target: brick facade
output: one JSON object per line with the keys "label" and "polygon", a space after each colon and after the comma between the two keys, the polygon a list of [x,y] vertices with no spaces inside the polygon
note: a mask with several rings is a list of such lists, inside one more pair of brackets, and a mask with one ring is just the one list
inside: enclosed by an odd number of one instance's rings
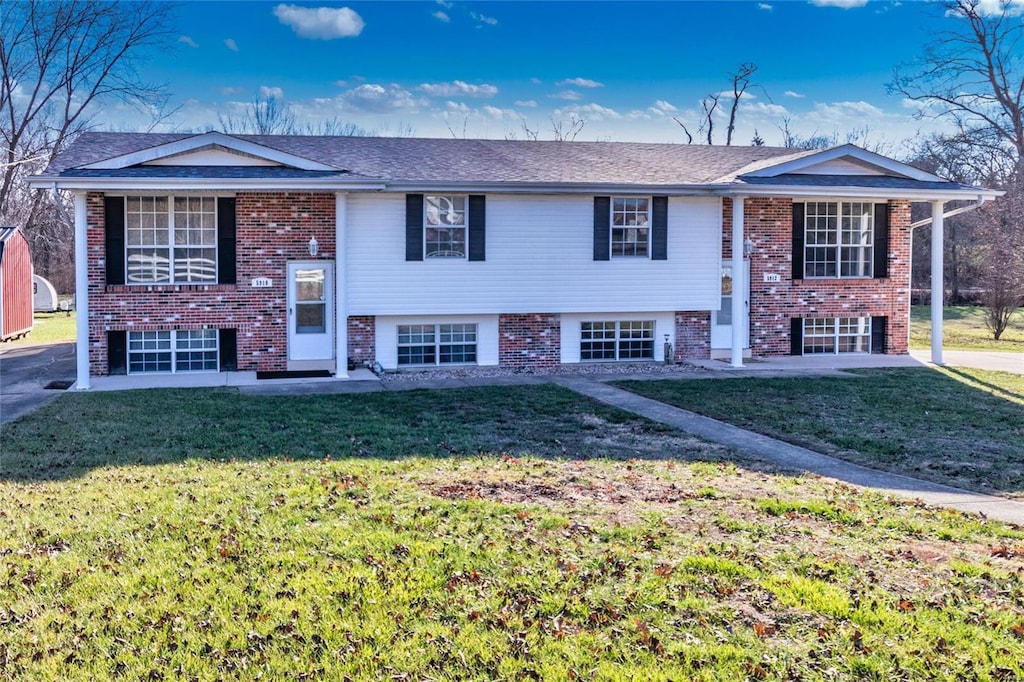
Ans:
{"label": "brick facade", "polygon": [[560,314],[536,313],[534,314],[499,314],[499,366],[514,368],[541,368],[558,366],[561,362]]}
{"label": "brick facade", "polygon": [[679,363],[695,359],[710,359],[710,341],[711,313],[707,311],[685,311],[675,313],[675,345],[673,354],[675,362]]}
{"label": "brick facade", "polygon": [[[792,275],[792,202],[789,198],[747,198],[744,203],[744,234],[755,243],[750,265],[750,343],[753,357],[790,354],[790,319],[797,317],[852,317],[887,316],[886,349],[887,354],[906,354],[908,342],[911,227],[909,201],[889,201],[890,229],[888,260],[888,277],[873,279],[811,279],[793,280]],[[731,258],[731,200],[726,199],[723,211],[723,258]],[[764,276],[769,273],[778,274],[781,281],[767,284]]]}
{"label": "brick facade", "polygon": [[376,359],[376,339],[375,316],[350,316],[347,321],[348,337],[348,357],[359,367],[368,366],[373,364]]}
{"label": "brick facade", "polygon": [[[183,285],[105,285],[104,194],[90,192],[87,197],[90,330],[89,334],[91,374],[106,374],[108,365],[107,330],[145,331],[211,328],[234,328],[238,330],[237,341],[238,369],[242,371],[269,371],[287,369],[287,262],[294,260],[335,260],[335,199],[332,193],[239,192],[236,199],[237,284]],[[252,288],[249,283],[256,277],[270,277],[274,286],[267,288]],[[319,253],[314,259],[309,256],[307,243],[314,235],[319,245]]]}

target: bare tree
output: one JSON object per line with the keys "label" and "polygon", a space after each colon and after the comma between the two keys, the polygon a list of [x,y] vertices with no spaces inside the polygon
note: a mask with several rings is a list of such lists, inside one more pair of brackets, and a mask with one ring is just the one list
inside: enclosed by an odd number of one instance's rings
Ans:
{"label": "bare tree", "polygon": [[1000,2],[997,7],[981,0],[947,0],[939,6],[956,21],[953,28],[933,37],[918,64],[897,68],[888,90],[922,104],[921,116],[930,116],[953,122],[957,132],[945,139],[945,145],[960,149],[962,159],[957,157],[955,169],[984,183],[1006,190],[1007,196],[982,212],[979,233],[984,236],[979,278],[986,292],[990,325],[996,340],[1024,296],[1024,189],[1024,60],[1021,49],[1024,27],[1015,4]]}
{"label": "bare tree", "polygon": [[[729,106],[725,145],[732,145],[741,100],[751,87],[759,87],[752,83],[752,78],[758,69],[757,65],[751,62],[747,62],[740,65],[731,76],[731,92],[710,93],[701,100],[702,116],[697,129],[698,134],[702,135],[708,145],[714,144],[715,116],[723,97],[728,97],[731,101]],[[692,143],[693,135],[683,121],[677,117],[673,117],[676,123],[681,126],[688,139],[688,143]]]}
{"label": "bare tree", "polygon": [[237,117],[230,114],[223,116],[218,113],[218,121],[223,132],[231,134],[283,135],[293,135],[299,133],[299,128],[296,123],[296,118],[290,107],[279,98],[273,95],[256,95],[247,106],[244,112]]}
{"label": "bare tree", "polygon": [[563,119],[555,120],[553,116],[550,119],[552,132],[555,141],[574,141],[578,135],[584,128],[586,121],[573,112],[567,121]]}
{"label": "bare tree", "polygon": [[130,3],[78,1],[47,2],[27,0],[20,2],[0,2],[0,198],[0,223],[22,227],[38,260],[59,262],[66,268],[71,261],[63,257],[74,234],[60,212],[52,213],[52,203],[27,188],[25,177],[42,169],[77,135],[92,126],[91,116],[100,106],[123,102],[157,119],[167,116],[165,89],[144,80],[136,67],[144,49],[169,45],[170,4],[143,1]]}

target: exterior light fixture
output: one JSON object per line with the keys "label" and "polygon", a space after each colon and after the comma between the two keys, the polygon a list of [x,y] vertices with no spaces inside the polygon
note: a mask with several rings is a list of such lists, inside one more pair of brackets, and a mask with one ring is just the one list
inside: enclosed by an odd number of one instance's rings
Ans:
{"label": "exterior light fixture", "polygon": [[743,254],[745,258],[749,259],[752,255],[754,251],[754,242],[749,238],[744,241],[743,248]]}
{"label": "exterior light fixture", "polygon": [[310,239],[308,243],[308,249],[309,255],[315,257],[318,252],[318,243],[314,235]]}

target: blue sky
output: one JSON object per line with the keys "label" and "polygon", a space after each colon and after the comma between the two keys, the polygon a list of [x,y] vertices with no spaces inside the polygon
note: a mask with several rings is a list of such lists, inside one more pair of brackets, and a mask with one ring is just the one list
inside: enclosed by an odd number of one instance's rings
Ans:
{"label": "blue sky", "polygon": [[[336,118],[388,135],[409,127],[416,136],[522,137],[522,123],[551,138],[551,120],[568,120],[574,113],[587,122],[577,138],[684,143],[685,137],[672,116],[697,126],[700,97],[727,88],[729,76],[741,62],[757,63],[756,89],[743,103],[735,143],[748,144],[756,128],[768,144],[780,144],[783,119],[800,135],[839,133],[868,126],[871,140],[896,143],[937,124],[913,119],[914,107],[884,90],[896,65],[914,60],[934,33],[956,26],[934,3],[839,0],[737,2],[444,2],[186,2],[177,9],[174,50],[149,55],[145,75],[168,86],[181,110],[162,129],[203,129],[217,124],[217,115],[238,115],[256,93],[274,93],[290,106],[301,122]],[[123,110],[114,107],[98,123],[114,127],[132,123]]]}

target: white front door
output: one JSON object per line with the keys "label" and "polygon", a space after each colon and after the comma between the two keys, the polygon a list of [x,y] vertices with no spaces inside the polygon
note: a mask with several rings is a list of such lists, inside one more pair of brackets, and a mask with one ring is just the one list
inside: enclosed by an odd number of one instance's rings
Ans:
{"label": "white front door", "polygon": [[[732,298],[734,294],[734,290],[731,264],[723,264],[721,272],[721,286],[720,309],[712,312],[711,345],[712,349],[730,349],[732,345]],[[743,318],[740,322],[743,329],[743,348],[749,347],[749,284],[742,293],[744,298],[743,311]],[[749,261],[743,261],[744,272],[743,282],[749,282]]]}
{"label": "white front door", "polygon": [[320,361],[334,359],[334,347],[333,263],[320,261],[290,262],[288,268],[287,304],[288,308],[288,361]]}

